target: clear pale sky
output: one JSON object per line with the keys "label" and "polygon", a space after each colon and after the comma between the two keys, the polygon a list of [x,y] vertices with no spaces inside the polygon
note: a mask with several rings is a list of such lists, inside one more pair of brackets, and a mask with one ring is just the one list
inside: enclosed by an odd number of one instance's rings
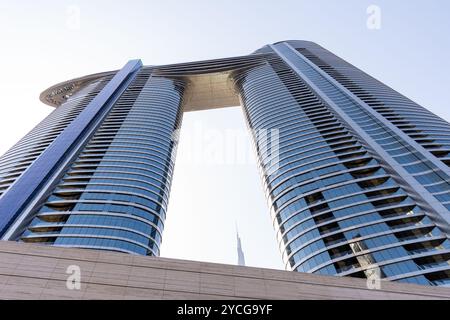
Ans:
{"label": "clear pale sky", "polygon": [[[450,2],[445,0],[414,1],[384,0],[244,1],[240,0],[214,1],[98,1],[0,0],[0,91],[1,95],[0,120],[0,154],[4,152],[53,110],[38,101],[40,91],[58,82],[87,74],[119,68],[132,58],[140,58],[147,66],[248,54],[268,43],[289,39],[304,39],[316,42],[357,66],[445,119],[450,121],[450,109],[448,95],[450,84]],[[237,222],[247,265],[283,269],[254,157],[240,163],[213,161],[200,157],[195,163],[189,158],[188,145],[194,139],[196,127],[210,133],[217,129],[219,138],[203,142],[225,150],[231,150],[219,137],[227,132],[246,132],[240,107],[184,114],[182,134],[162,248],[162,256],[235,264],[237,260],[235,226]],[[366,11],[370,5],[377,5],[381,10],[381,30],[370,30],[366,23],[369,16]],[[248,146],[250,140],[244,139],[244,143]],[[79,21],[75,18],[79,10]]]}

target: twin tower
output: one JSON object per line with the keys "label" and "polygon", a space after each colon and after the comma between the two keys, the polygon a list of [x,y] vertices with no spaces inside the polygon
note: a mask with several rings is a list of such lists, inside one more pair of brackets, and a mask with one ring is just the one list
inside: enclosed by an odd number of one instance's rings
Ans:
{"label": "twin tower", "polygon": [[241,105],[252,136],[275,229],[286,268],[294,271],[365,278],[375,274],[386,280],[432,285],[450,286],[450,124],[316,44],[305,41],[283,41],[262,48],[247,56],[160,66],[143,66],[139,60],[129,61],[121,70],[90,75],[55,85],[41,94],[41,101],[57,108],[0,159],[0,236],[5,240],[60,246],[109,250],[142,255],[159,255],[174,165],[174,156],[177,144],[174,134],[180,128],[184,112]]}

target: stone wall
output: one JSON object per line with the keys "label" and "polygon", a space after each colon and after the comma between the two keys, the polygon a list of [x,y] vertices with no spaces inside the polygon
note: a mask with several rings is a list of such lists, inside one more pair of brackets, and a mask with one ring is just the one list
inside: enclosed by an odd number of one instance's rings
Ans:
{"label": "stone wall", "polygon": [[[380,290],[368,290],[365,280],[324,276],[284,271],[162,258],[147,257],[108,252],[79,249],[51,247],[12,242],[0,241],[0,299],[450,299],[450,288],[442,288],[383,282]],[[81,272],[80,290],[71,290],[67,288],[68,271],[69,266],[79,267]]]}

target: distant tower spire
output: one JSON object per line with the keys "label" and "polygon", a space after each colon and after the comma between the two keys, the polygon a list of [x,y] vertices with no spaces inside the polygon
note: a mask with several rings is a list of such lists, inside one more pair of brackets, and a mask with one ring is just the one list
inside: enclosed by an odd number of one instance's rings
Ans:
{"label": "distant tower spire", "polygon": [[237,222],[236,224],[236,228],[237,244],[238,261],[238,265],[243,266],[245,266],[245,260],[244,253],[242,249],[241,239],[240,239],[238,230],[237,226]]}

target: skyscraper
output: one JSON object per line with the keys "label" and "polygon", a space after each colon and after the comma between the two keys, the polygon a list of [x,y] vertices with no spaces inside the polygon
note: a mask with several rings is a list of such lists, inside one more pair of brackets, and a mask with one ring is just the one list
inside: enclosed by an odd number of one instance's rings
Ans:
{"label": "skyscraper", "polygon": [[284,41],[266,46],[247,56],[160,66],[143,66],[139,60],[130,61],[121,70],[91,75],[55,85],[42,93],[41,101],[58,108],[0,159],[0,234],[3,239],[53,245],[110,250],[146,255],[158,255],[164,225],[177,144],[176,134],[181,125],[183,112],[241,105],[249,128],[252,133],[262,178],[281,252],[287,269],[302,272],[365,278],[375,273],[387,280],[433,285],[450,285],[450,124],[316,44],[306,41]]}
{"label": "skyscraper", "polygon": [[237,253],[238,259],[237,264],[241,266],[245,266],[245,258],[244,253],[242,249],[242,245],[238,230],[236,230],[237,249]]}

